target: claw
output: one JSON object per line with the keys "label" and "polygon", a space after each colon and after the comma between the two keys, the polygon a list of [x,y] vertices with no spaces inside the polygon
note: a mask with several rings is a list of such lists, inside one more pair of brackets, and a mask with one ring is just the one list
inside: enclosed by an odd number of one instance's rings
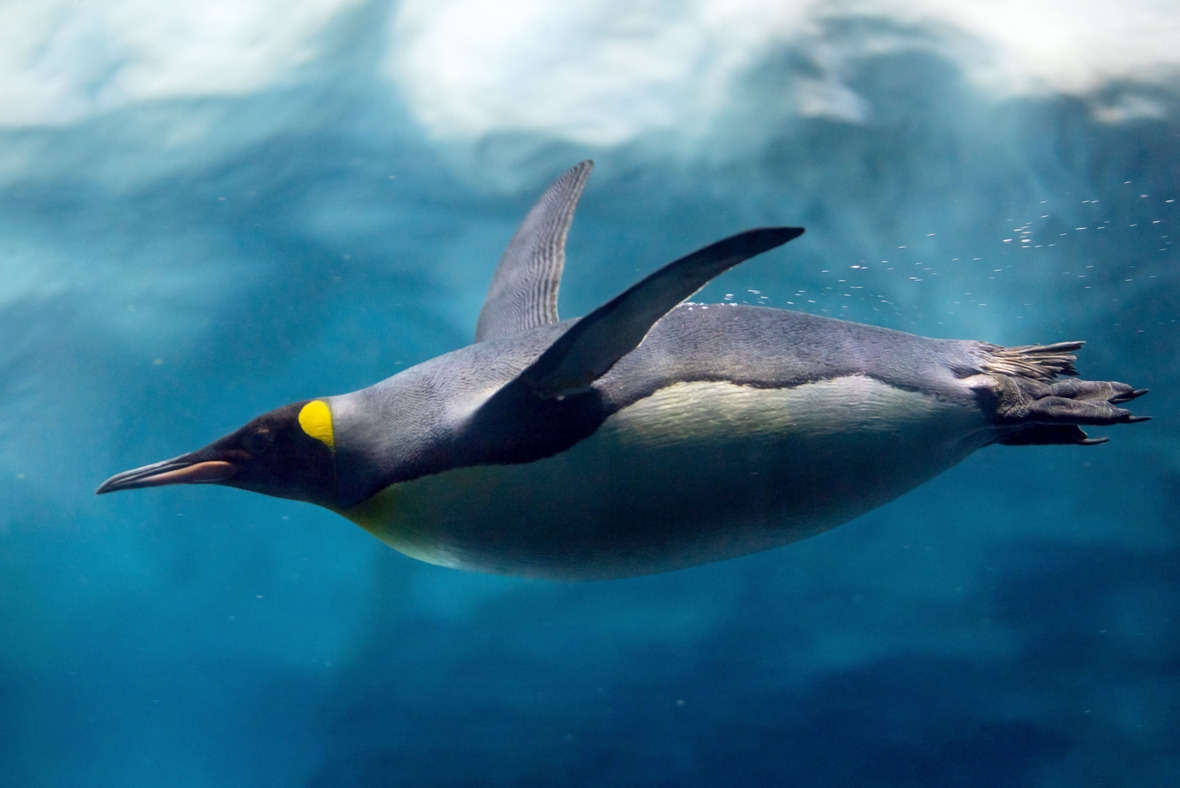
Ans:
{"label": "claw", "polygon": [[1147,394],[1150,391],[1147,389],[1137,389],[1125,394],[1121,394],[1111,398],[1109,401],[1114,404],[1119,404],[1131,401]]}
{"label": "claw", "polygon": [[1138,423],[1148,421],[1153,418],[1149,416],[1136,416],[1132,415],[1127,417],[1124,421],[1124,423]]}

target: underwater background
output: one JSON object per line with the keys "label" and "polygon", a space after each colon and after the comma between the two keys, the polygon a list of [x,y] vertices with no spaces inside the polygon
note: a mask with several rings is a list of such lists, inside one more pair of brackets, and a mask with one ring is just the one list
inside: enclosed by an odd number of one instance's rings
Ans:
{"label": "underwater background", "polygon": [[[1180,272],[1180,15],[1173,3],[935,2],[408,0],[212,0],[169,3],[44,1],[0,5],[0,786],[10,786],[1010,786],[1160,786],[1180,784]],[[695,298],[796,309],[933,336],[1018,344],[1087,339],[1077,366],[1084,377],[1152,389],[1134,408],[1154,422],[1091,432],[1112,439],[1098,447],[990,447],[891,504],[825,534],[778,550],[679,572],[624,581],[566,584],[467,574],[411,561],[325,509],[219,487],[173,487],[94,497],[108,475],[197,448],[284,403],[354,390],[469,342],[500,251],[548,182],[583,157],[598,162],[570,234],[561,314],[580,316],[667,261],[748,226],[805,225],[803,238],[727,273]]]}

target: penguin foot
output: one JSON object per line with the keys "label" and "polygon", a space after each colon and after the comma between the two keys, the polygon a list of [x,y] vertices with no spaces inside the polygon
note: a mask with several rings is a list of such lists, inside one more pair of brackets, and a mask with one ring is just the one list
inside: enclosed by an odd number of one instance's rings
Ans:
{"label": "penguin foot", "polygon": [[1146,394],[1147,389],[1135,389],[1125,383],[1068,379],[1049,382],[1021,377],[993,374],[994,387],[988,393],[996,424],[1004,434],[997,442],[1007,445],[1071,444],[1090,445],[1106,442],[1104,438],[1097,439],[1089,438],[1080,425],[1102,426],[1145,422],[1151,417],[1139,416],[1120,406]]}

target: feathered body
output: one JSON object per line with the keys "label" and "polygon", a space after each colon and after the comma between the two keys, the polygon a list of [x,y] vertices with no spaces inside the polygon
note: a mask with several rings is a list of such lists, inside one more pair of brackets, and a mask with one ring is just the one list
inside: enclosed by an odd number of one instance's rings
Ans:
{"label": "feathered body", "polygon": [[[1094,444],[1077,425],[1139,421],[1119,405],[1144,393],[1123,384],[1072,380],[1075,343],[1007,348],[974,341],[941,340],[777,309],[680,303],[719,272],[803,233],[790,227],[755,230],[719,242],[666,266],[581,320],[558,322],[556,308],[566,231],[591,166],[583,162],[552,185],[521,226],[500,263],[477,328],[476,343],[417,365],[366,389],[281,408],[201,451],[117,475],[99,490],[206,480],[318,503],[343,514],[407,555],[446,566],[551,579],[611,578],[670,570],[780,546],[836,526],[895,498],[989,444]],[[286,440],[278,456],[271,447],[278,434]]]}

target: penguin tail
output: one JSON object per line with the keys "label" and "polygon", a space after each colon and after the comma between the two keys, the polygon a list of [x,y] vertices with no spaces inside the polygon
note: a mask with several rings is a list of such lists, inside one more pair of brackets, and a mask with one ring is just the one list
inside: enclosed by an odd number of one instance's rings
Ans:
{"label": "penguin tail", "polygon": [[1078,359],[1074,353],[1086,344],[1082,341],[1072,341],[1045,345],[1030,345],[1011,347],[984,345],[985,358],[982,365],[985,371],[995,374],[1014,376],[1035,380],[1053,380],[1062,375],[1071,376],[1078,375],[1073,363]]}

